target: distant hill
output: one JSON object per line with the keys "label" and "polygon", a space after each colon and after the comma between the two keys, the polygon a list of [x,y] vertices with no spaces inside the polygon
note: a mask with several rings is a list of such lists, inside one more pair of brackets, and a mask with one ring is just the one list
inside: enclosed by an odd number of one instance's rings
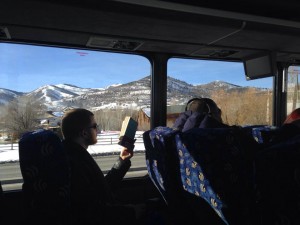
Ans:
{"label": "distant hill", "polygon": [[25,93],[13,91],[8,89],[0,88],[0,105],[5,105],[9,103],[11,101],[19,97],[20,96],[21,96]]}
{"label": "distant hill", "polygon": [[209,92],[211,92],[217,89],[222,89],[228,91],[226,90],[241,88],[243,87],[237,85],[231,84],[227,82],[221,81],[214,81],[207,84],[197,85],[194,87],[197,89],[203,89]]}
{"label": "distant hill", "polygon": [[[4,105],[17,98],[24,95],[42,103],[50,110],[61,110],[66,107],[84,107],[92,110],[101,109],[129,108],[136,109],[142,108],[150,105],[150,88],[151,83],[150,76],[143,77],[144,78],[124,84],[120,84],[112,85],[106,88],[83,88],[68,84],[46,85],[28,93],[22,93],[6,89],[0,88],[0,105]],[[184,104],[191,98],[196,96],[203,97],[209,97],[216,91],[222,90],[229,91],[233,90],[244,91],[250,87],[243,87],[225,82],[221,81],[215,81],[207,84],[197,85],[193,85],[169,76],[167,86],[168,105],[175,105]]]}

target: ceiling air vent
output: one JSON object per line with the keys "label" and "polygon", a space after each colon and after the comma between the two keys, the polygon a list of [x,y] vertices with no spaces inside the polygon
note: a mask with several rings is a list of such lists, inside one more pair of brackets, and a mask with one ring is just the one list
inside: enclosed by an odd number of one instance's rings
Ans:
{"label": "ceiling air vent", "polygon": [[11,37],[9,33],[7,28],[5,27],[0,27],[0,39],[11,39]]}
{"label": "ceiling air vent", "polygon": [[202,48],[197,51],[192,53],[191,55],[196,56],[210,57],[217,58],[225,58],[234,54],[238,52],[240,52],[239,51],[227,49],[222,49],[206,48]]}
{"label": "ceiling air vent", "polygon": [[232,55],[238,52],[239,51],[231,50],[217,50],[210,54],[210,57],[217,57],[224,58]]}
{"label": "ceiling air vent", "polygon": [[139,48],[143,43],[144,42],[131,40],[119,39],[108,38],[98,37],[91,37],[87,43],[87,46],[90,47],[102,48],[120,50],[126,50],[133,51]]}

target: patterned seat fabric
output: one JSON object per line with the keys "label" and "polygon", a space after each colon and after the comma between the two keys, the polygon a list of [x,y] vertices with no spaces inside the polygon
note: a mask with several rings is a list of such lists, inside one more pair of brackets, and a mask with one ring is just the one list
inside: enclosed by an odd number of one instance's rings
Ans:
{"label": "patterned seat fabric", "polygon": [[[145,132],[143,136],[146,152],[146,162],[149,176],[168,206],[167,220],[168,220],[170,224],[179,225],[188,223],[188,218],[190,218],[188,210],[185,212],[186,208],[181,209],[180,203],[182,204],[181,192],[182,186],[179,174],[179,167],[175,165],[179,165],[178,159],[176,159],[175,151],[175,147],[171,148],[172,144],[171,145],[170,141],[176,132],[179,132],[167,127],[159,127],[153,130]],[[177,173],[175,172],[177,169]]]}
{"label": "patterned seat fabric", "polygon": [[167,127],[159,127],[153,130],[145,132],[143,136],[146,152],[146,164],[148,169],[148,173],[151,179],[156,187],[159,191],[166,202],[168,204],[171,198],[170,198],[168,190],[174,188],[174,185],[167,183],[173,181],[169,179],[167,161],[167,157],[170,157],[170,154],[167,154],[167,150],[166,141],[173,136],[176,132],[179,132]]}
{"label": "patterned seat fabric", "polygon": [[293,225],[300,225],[300,146],[300,134],[287,140],[273,144],[259,152],[256,157],[255,163],[256,165],[257,200],[260,212],[262,224]]}
{"label": "patterned seat fabric", "polygon": [[255,141],[260,144],[265,144],[269,142],[276,133],[278,129],[279,128],[275,126],[263,125],[251,125],[247,126],[243,126],[242,128],[243,132],[249,136],[250,137],[254,138]]}
{"label": "patterned seat fabric", "polygon": [[[257,127],[243,128],[193,129],[187,132],[180,132],[164,127],[159,127],[145,133],[146,157],[149,175],[169,205],[174,204],[174,199],[178,199],[174,206],[178,208],[177,215],[183,215],[187,212],[193,212],[188,215],[189,219],[186,223],[197,221],[202,224],[221,224],[212,217],[207,215],[206,204],[219,217],[223,224],[237,225],[241,224],[262,225],[274,224],[283,225],[293,225],[300,224],[300,134],[282,141],[266,143],[253,138],[253,128],[258,132],[264,131],[269,132],[273,136],[273,127]],[[176,224],[182,223],[185,219]]]}
{"label": "patterned seat fabric", "polygon": [[252,130],[252,134],[254,138],[257,142],[261,144],[266,143],[268,143],[272,138],[272,137],[278,128],[274,126],[259,126],[257,127],[253,127]]}
{"label": "patterned seat fabric", "polygon": [[253,139],[243,133],[242,129],[238,128],[222,128],[218,129],[194,129],[188,132],[179,134],[175,136],[177,150],[180,161],[180,172],[184,190],[200,198],[204,199],[219,216],[225,224],[253,224],[257,222],[255,216],[254,185],[253,166],[254,150],[257,144]]}
{"label": "patterned seat fabric", "polygon": [[22,188],[24,195],[24,206],[29,220],[33,223],[39,223],[40,218],[44,222],[46,221],[50,224],[55,224],[68,223],[68,215],[70,207],[70,172],[66,156],[62,146],[61,141],[57,135],[48,130],[39,130],[34,132],[30,132],[23,135],[19,142],[19,149],[20,167],[24,182]]}
{"label": "patterned seat fabric", "polygon": [[183,189],[183,185],[181,179],[178,154],[177,154],[175,142],[175,135],[181,132],[179,132],[167,127],[158,127],[150,131],[144,132],[144,141],[146,152],[146,161],[149,175],[154,184],[160,192],[167,204],[171,215],[171,224],[188,224],[201,220],[201,224],[206,225],[215,224],[213,225],[224,224],[208,205],[205,201],[187,192]]}

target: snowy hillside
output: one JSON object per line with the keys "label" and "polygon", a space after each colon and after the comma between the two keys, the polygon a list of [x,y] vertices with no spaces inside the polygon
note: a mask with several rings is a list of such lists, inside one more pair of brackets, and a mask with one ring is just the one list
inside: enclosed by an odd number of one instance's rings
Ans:
{"label": "snowy hillside", "polygon": [[[85,107],[93,110],[102,109],[114,109],[121,108],[138,109],[150,106],[151,84],[150,76],[143,77],[144,78],[124,84],[117,84],[111,85],[105,88],[83,88],[68,84],[46,85],[39,88],[31,92],[25,94],[5,89],[0,89],[0,105],[6,104],[19,96],[24,95],[42,103],[50,110],[57,111],[61,110],[66,107]],[[215,81],[207,84],[197,85],[193,85],[169,76],[167,81],[167,104],[172,105],[185,104],[191,97],[210,97],[214,91],[223,90],[237,90],[242,91],[247,89],[247,88],[221,81]]]}
{"label": "snowy hillside", "polygon": [[9,102],[13,100],[18,97],[23,95],[23,93],[10,90],[2,88],[0,88],[0,105],[5,105]]}

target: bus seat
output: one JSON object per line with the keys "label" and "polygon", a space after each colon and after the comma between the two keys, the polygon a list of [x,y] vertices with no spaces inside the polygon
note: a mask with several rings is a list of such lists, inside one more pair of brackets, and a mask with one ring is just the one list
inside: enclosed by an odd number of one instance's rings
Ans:
{"label": "bus seat", "polygon": [[253,163],[255,152],[253,150],[258,144],[251,138],[242,132],[242,128],[234,128],[204,129],[193,129],[187,132],[181,133],[175,136],[176,146],[178,155],[180,162],[180,172],[184,190],[200,198],[204,199],[222,220],[226,224],[254,224],[257,222],[255,208],[254,178]]}
{"label": "bus seat", "polygon": [[70,172],[66,156],[59,137],[51,131],[47,130],[37,130],[37,131],[25,133],[21,138],[19,142],[19,151],[20,167],[24,182],[22,188],[24,197],[25,217],[24,219],[31,224],[66,224],[69,222],[70,198]]}
{"label": "bus seat", "polygon": [[175,187],[167,182],[175,182],[170,180],[166,173],[168,173],[167,169],[170,169],[166,166],[167,160],[166,162],[168,156],[166,152],[168,151],[165,144],[167,138],[172,136],[177,132],[170,128],[166,127],[159,127],[150,131],[146,131],[143,135],[144,143],[146,151],[145,153],[146,159],[146,163],[148,171],[149,176],[167,204],[171,198],[169,195],[170,194],[168,186]]}
{"label": "bus seat", "polygon": [[266,125],[267,126],[261,125],[263,126],[254,126],[251,128],[252,134],[252,135],[256,141],[260,144],[266,143],[269,142],[273,135],[273,134],[278,128],[274,126],[270,126]]}
{"label": "bus seat", "polygon": [[300,134],[287,140],[269,146],[258,153],[255,160],[256,170],[257,196],[258,208],[260,212],[262,224],[286,224],[293,225],[300,224],[300,147]]}
{"label": "bus seat", "polygon": [[175,139],[175,135],[180,132],[167,127],[158,127],[154,129],[146,132],[143,135],[146,152],[146,162],[149,176],[165,200],[169,210],[171,224],[188,224],[201,220],[201,224],[206,225],[212,224],[216,225],[219,224],[224,224],[210,208],[206,203],[199,198],[195,202],[195,197],[189,193],[183,190],[183,185],[181,181],[179,166],[179,159],[176,152]]}

